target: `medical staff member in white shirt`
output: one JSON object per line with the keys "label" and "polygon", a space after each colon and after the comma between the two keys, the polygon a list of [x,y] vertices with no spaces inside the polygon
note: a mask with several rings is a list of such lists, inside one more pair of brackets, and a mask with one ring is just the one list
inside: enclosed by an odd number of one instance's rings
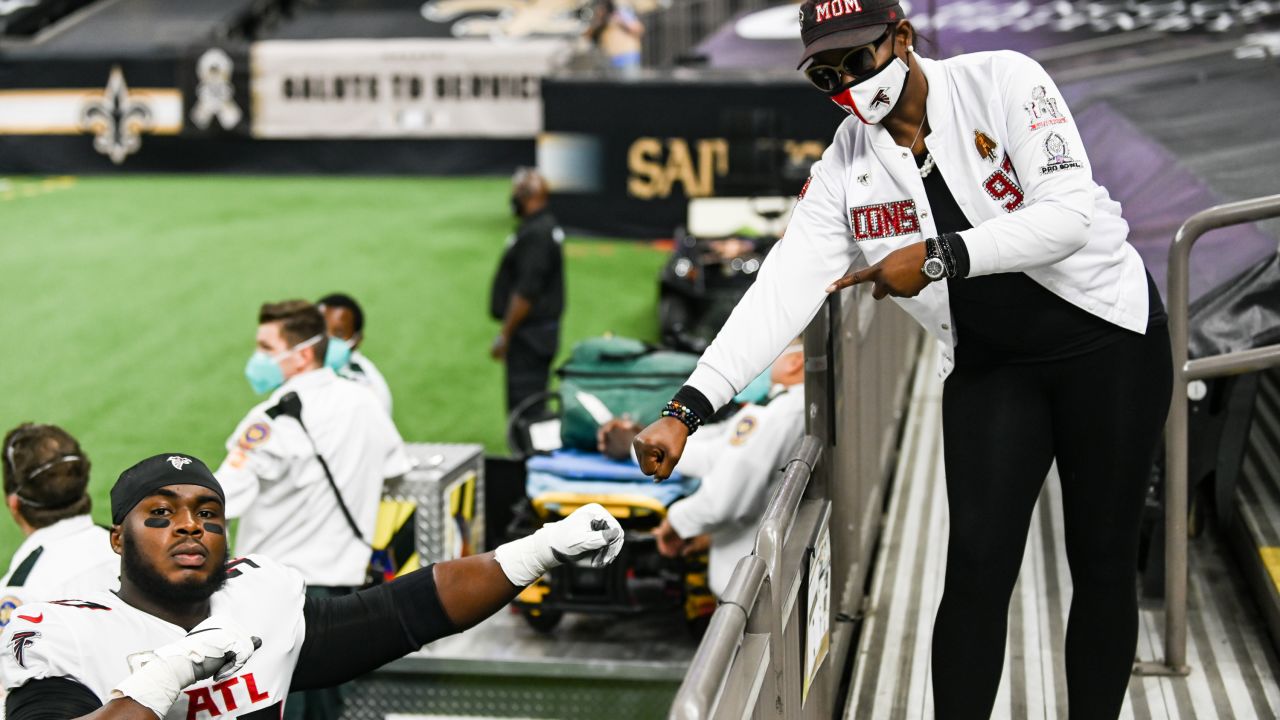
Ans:
{"label": "medical staff member in white shirt", "polygon": [[807,0],[799,8],[807,79],[849,114],[807,181],[785,235],[685,386],[636,442],[643,469],[665,478],[679,458],[687,435],[771,360],[811,319],[831,291],[866,282],[877,299],[890,295],[937,339],[944,373],[943,424],[950,531],[945,587],[935,624],[932,655],[934,706],[940,719],[989,717],[999,685],[1005,649],[1009,599],[1018,575],[1032,511],[1050,466],[1056,459],[1064,497],[1065,543],[1074,589],[1066,637],[1068,700],[1072,717],[1115,718],[1120,712],[1136,648],[1138,527],[1149,470],[1171,398],[1171,350],[1161,300],[1128,238],[1119,205],[1096,182],[1073,117],[1053,81],[1034,60],[1014,52],[976,53],[933,62],[914,53],[915,32],[895,0]]}
{"label": "medical staff member in white shirt", "polygon": [[[412,469],[400,435],[376,398],[366,387],[339,377],[323,363],[329,345],[324,319],[318,307],[302,299],[262,305],[259,315],[256,350],[246,366],[246,376],[255,391],[272,395],[249,412],[226,443],[228,454],[216,474],[226,493],[227,516],[241,518],[234,547],[238,555],[263,554],[299,571],[313,597],[345,596],[364,583],[383,483]],[[314,691],[288,704],[287,717],[336,718],[342,702],[335,689]]]}
{"label": "medical staff member in white shirt", "polygon": [[[681,474],[701,479],[696,492],[672,504],[661,524],[654,531],[660,553],[668,558],[702,550],[698,538],[709,535],[709,588],[718,596],[722,594],[738,561],[753,552],[756,533],[764,510],[788,460],[795,454],[803,438],[805,417],[803,344],[798,340],[792,343],[771,366],[764,397],[755,398],[727,421],[708,426],[690,438],[676,468]],[[632,441],[641,428],[631,420],[617,419],[605,423],[600,432],[600,451],[616,459],[632,458]]]}
{"label": "medical staff member in white shirt", "polygon": [[392,406],[392,395],[385,378],[372,361],[359,350],[364,338],[364,314],[361,307],[353,297],[343,293],[332,293],[320,299],[317,303],[324,315],[331,345],[335,347],[326,354],[326,364],[341,376],[366,386],[373,392],[387,413],[391,416]]}
{"label": "medical staff member in white shirt", "polygon": [[0,639],[0,680],[8,693],[5,704],[8,720],[87,718],[94,720],[207,720],[211,718],[278,719],[290,688],[323,688],[358,677],[443,636],[463,631],[506,606],[523,588],[565,561],[600,568],[615,560],[625,540],[619,523],[597,504],[590,504],[524,538],[500,546],[493,552],[430,565],[354,595],[332,598],[307,597],[299,573],[259,554],[229,559],[223,487],[201,460],[183,453],[160,453],[125,470],[111,492],[111,547],[121,555],[121,582],[118,591],[91,593],[74,599],[35,604],[14,618]]}
{"label": "medical staff member in white shirt", "polygon": [[9,431],[3,441],[3,485],[9,511],[26,538],[11,558],[8,572],[0,582],[0,628],[7,624],[23,603],[51,600],[93,590],[108,590],[118,586],[119,560],[110,547],[107,530],[94,524],[90,514],[92,504],[87,492],[91,462],[74,437],[56,425],[24,423]]}

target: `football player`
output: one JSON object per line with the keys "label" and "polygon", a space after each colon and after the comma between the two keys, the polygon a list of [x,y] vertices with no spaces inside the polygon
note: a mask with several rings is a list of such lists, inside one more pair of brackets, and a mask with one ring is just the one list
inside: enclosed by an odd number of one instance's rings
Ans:
{"label": "football player", "polygon": [[549,569],[567,561],[606,566],[620,551],[624,535],[616,520],[598,505],[588,505],[529,536],[503,545],[493,552],[430,565],[390,582],[341,597],[307,599],[299,573],[255,554],[228,562],[223,488],[199,458],[170,452],[145,459],[124,472],[111,491],[111,546],[121,557],[121,589],[52,602],[26,604],[5,629],[0,664],[8,720],[84,718],[120,720],[185,720],[189,718],[279,718],[288,691],[332,686],[353,679],[434,640],[471,627],[501,608]]}

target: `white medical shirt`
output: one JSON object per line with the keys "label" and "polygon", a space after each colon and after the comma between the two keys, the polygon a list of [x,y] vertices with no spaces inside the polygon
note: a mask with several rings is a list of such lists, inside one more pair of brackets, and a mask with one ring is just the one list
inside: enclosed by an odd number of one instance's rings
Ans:
{"label": "white medical shirt", "polygon": [[390,417],[392,410],[392,396],[388,385],[384,377],[370,359],[357,350],[352,350],[348,365],[341,369],[338,374],[343,377],[356,382],[366,387],[373,392]]}
{"label": "white medical shirt", "polygon": [[[225,490],[227,516],[241,518],[234,546],[237,554],[261,553],[300,571],[309,586],[357,586],[364,582],[371,551],[366,542],[372,540],[384,480],[404,475],[412,466],[399,433],[371,391],[356,383],[339,377],[326,367],[294,376],[248,414],[225,443],[229,454],[215,474]],[[296,420],[283,415],[273,419],[266,413],[287,393],[296,391],[302,403],[302,418],[315,446]],[[341,511],[316,454],[317,450],[327,463],[365,542],[357,539]]]}
{"label": "white medical shirt", "polygon": [[[94,524],[89,514],[64,519],[46,527],[35,530],[18,548],[11,559],[8,572],[0,583],[0,629],[8,623],[15,609],[26,603],[59,599],[95,590],[113,590],[119,587],[119,556],[111,549],[108,530]],[[13,585],[15,572],[38,550],[38,555],[17,586]]]}
{"label": "white medical shirt", "polygon": [[685,540],[704,533],[710,534],[709,586],[716,595],[722,594],[738,561],[753,551],[756,532],[773,487],[781,479],[784,466],[800,445],[804,432],[804,386],[795,385],[776,396],[765,406],[749,404],[726,422],[705,426],[690,437],[676,469],[683,474],[701,478],[701,484],[695,493],[673,504],[668,511],[668,520],[677,534]]}

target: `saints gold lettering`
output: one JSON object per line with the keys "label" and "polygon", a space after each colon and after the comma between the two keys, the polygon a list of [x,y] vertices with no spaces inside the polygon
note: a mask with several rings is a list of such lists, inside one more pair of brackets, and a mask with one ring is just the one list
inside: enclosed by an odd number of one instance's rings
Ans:
{"label": "saints gold lettering", "polygon": [[807,167],[821,158],[826,146],[825,142],[818,140],[784,140],[783,145],[783,150],[787,157],[787,161],[790,165]]}
{"label": "saints gold lettering", "polygon": [[692,143],[684,138],[661,139],[643,136],[633,142],[628,152],[628,194],[641,199],[665,198],[670,196],[678,183],[686,197],[707,197],[715,194],[715,178],[728,174],[728,141],[721,138],[702,139]]}

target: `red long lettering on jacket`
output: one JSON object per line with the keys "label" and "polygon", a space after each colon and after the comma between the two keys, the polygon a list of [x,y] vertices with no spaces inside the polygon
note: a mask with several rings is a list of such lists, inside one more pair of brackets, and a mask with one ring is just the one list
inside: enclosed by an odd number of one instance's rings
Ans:
{"label": "red long lettering on jacket", "polygon": [[854,239],[860,241],[912,234],[920,231],[914,200],[903,200],[873,205],[850,208],[850,222]]}

